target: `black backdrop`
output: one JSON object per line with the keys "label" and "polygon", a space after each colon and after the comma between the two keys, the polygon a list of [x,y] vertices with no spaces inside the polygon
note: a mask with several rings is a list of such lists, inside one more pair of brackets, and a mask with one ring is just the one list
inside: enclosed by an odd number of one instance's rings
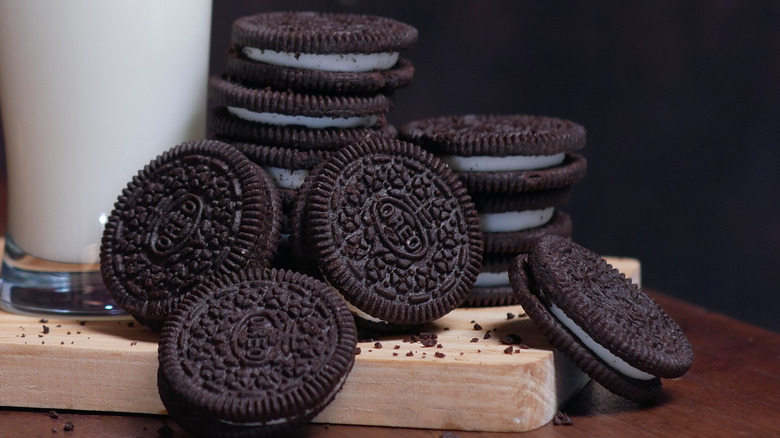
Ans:
{"label": "black backdrop", "polygon": [[398,92],[390,120],[397,125],[420,117],[470,113],[527,113],[568,118],[585,126],[588,131],[588,177],[576,186],[571,201],[564,208],[574,219],[574,240],[600,253],[636,257],[642,261],[644,285],[780,332],[780,291],[775,282],[780,261],[780,229],[777,225],[780,173],[780,2],[727,0],[615,2],[505,1],[283,1],[217,0],[214,6],[211,54],[211,73],[222,73],[232,21],[240,16],[271,10],[318,10],[357,12],[388,16],[416,26],[420,32],[419,46],[404,55],[417,66],[413,85]]}

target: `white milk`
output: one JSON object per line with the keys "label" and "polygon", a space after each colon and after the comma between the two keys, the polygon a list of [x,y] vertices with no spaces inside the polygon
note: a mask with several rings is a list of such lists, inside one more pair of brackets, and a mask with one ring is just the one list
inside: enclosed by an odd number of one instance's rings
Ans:
{"label": "white milk", "polygon": [[64,263],[97,263],[103,225],[118,195],[136,172],[161,152],[184,141],[204,137],[211,13],[211,0],[0,0],[0,111],[3,117],[8,174],[8,235],[25,252],[33,257]]}

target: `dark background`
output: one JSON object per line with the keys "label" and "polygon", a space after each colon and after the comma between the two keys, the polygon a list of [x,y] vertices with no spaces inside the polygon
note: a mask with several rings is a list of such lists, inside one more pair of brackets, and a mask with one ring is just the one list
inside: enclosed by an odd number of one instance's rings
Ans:
{"label": "dark background", "polygon": [[637,257],[641,261],[645,286],[780,332],[780,289],[774,284],[780,262],[779,204],[780,170],[780,2],[723,0],[703,1],[586,2],[534,1],[275,1],[215,0],[211,52],[211,73],[222,73],[232,20],[244,15],[273,10],[311,10],[356,12],[387,16],[412,24],[421,32],[418,47],[403,54],[416,65],[415,81],[409,88],[398,91],[390,120],[397,125],[420,117],[472,113],[525,113],[568,118],[587,127],[589,143],[583,152],[589,161],[588,177],[576,186],[571,201],[563,208],[573,216],[574,240],[601,254]]}

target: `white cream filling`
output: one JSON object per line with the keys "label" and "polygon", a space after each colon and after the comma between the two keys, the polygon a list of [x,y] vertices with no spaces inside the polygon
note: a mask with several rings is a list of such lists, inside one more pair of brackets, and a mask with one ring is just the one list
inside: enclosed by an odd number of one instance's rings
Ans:
{"label": "white cream filling", "polygon": [[299,125],[314,129],[331,128],[336,128],[343,129],[347,128],[370,127],[376,125],[379,116],[372,115],[361,117],[348,117],[344,118],[322,117],[315,117],[296,115],[290,115],[266,112],[256,112],[243,108],[227,106],[229,112],[242,119],[254,122],[284,126],[291,125]]}
{"label": "white cream filling", "polygon": [[480,227],[483,232],[511,232],[529,229],[543,225],[550,221],[554,213],[554,207],[546,207],[548,208],[533,210],[526,210],[514,212],[490,213],[485,213],[479,214]]}
{"label": "white cream filling", "polygon": [[282,52],[266,49],[260,49],[252,47],[243,47],[243,53],[252,60],[269,64],[302,69],[336,72],[364,72],[376,70],[387,70],[395,65],[399,57],[399,52],[385,52],[377,53],[319,54]]}
{"label": "white cream filling", "polygon": [[300,188],[309,172],[309,170],[303,169],[296,170],[270,166],[263,166],[263,168],[272,179],[278,188],[296,190]]}
{"label": "white cream filling", "polygon": [[656,377],[632,366],[620,358],[616,356],[607,349],[595,341],[559,308],[551,303],[549,309],[556,319],[566,326],[573,334],[578,337],[583,344],[601,359],[617,371],[628,377],[640,380],[650,380]]}
{"label": "white cream filling", "polygon": [[486,287],[507,286],[510,284],[509,279],[509,274],[507,270],[502,272],[483,272],[478,275],[474,284],[474,287]]}
{"label": "white cream filling", "polygon": [[462,172],[482,172],[515,171],[541,169],[556,166],[562,163],[565,158],[565,152],[553,155],[523,156],[519,155],[515,156],[496,157],[490,156],[471,156],[441,155],[440,158],[448,164],[452,170]]}

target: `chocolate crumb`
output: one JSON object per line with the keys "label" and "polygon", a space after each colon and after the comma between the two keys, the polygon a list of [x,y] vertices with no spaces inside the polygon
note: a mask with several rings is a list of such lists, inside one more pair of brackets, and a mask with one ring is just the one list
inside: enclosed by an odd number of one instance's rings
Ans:
{"label": "chocolate crumb", "polygon": [[81,326],[85,326],[87,322],[86,320],[81,320],[83,321],[78,321],[78,322]]}
{"label": "chocolate crumb", "polygon": [[23,333],[19,336],[23,338],[24,337],[26,337],[26,335],[27,334]]}
{"label": "chocolate crumb", "polygon": [[436,352],[435,355],[436,358],[444,358],[445,356],[445,354],[440,352]]}
{"label": "chocolate crumb", "polygon": [[463,356],[464,354],[464,352],[460,352],[460,354],[458,355]]}
{"label": "chocolate crumb", "polygon": [[479,349],[478,348],[477,353],[481,353],[481,349]]}
{"label": "chocolate crumb", "polygon": [[508,334],[506,335],[501,337],[499,340],[500,343],[508,345],[513,345],[522,343],[522,340],[520,336],[515,334]]}
{"label": "chocolate crumb", "polygon": [[444,331],[448,331],[451,329],[448,327],[444,327],[443,329]]}
{"label": "chocolate crumb", "polygon": [[472,324],[477,322],[475,320],[471,320],[470,323],[472,323]]}
{"label": "chocolate crumb", "polygon": [[425,339],[420,341],[424,348],[425,347],[433,347],[437,345],[437,339],[433,338],[434,339]]}
{"label": "chocolate crumb", "polygon": [[409,357],[413,357],[413,353],[412,351],[408,351],[410,352],[406,353],[406,356]]}
{"label": "chocolate crumb", "polygon": [[41,344],[44,345],[45,343],[45,341],[42,341]]}
{"label": "chocolate crumb", "polygon": [[507,320],[511,320],[515,318],[515,315],[513,313],[509,312],[507,312],[506,316]]}
{"label": "chocolate crumb", "polygon": [[38,337],[41,338],[45,335],[42,334],[38,334]]}
{"label": "chocolate crumb", "polygon": [[71,332],[69,331],[66,332],[67,335],[71,335]]}
{"label": "chocolate crumb", "polygon": [[44,324],[49,322],[48,319],[43,319],[43,318],[39,320],[39,322]]}
{"label": "chocolate crumb", "polygon": [[64,341],[61,341],[60,345],[64,345],[65,344]]}
{"label": "chocolate crumb", "polygon": [[476,323],[475,323],[473,327],[475,331],[476,330],[482,330],[483,328],[480,324]]}
{"label": "chocolate crumb", "polygon": [[398,353],[397,352],[393,352],[392,355],[394,356],[398,356]]}
{"label": "chocolate crumb", "polygon": [[439,344],[436,345],[436,348],[443,348],[443,345],[439,343]]}
{"label": "chocolate crumb", "polygon": [[480,340],[479,339],[475,337],[476,338],[472,338],[470,341],[470,342],[475,343],[476,343]]}
{"label": "chocolate crumb", "polygon": [[382,342],[375,342],[374,347],[378,349],[381,349],[383,347],[381,343]]}
{"label": "chocolate crumb", "polygon": [[70,420],[63,425],[63,430],[66,431],[71,431],[74,429],[74,425]]}
{"label": "chocolate crumb", "polygon": [[490,331],[486,332],[483,338],[484,339],[490,339],[492,336],[490,332],[488,332]]}
{"label": "chocolate crumb", "polygon": [[133,346],[137,345],[137,341],[133,341],[129,344],[132,346]]}
{"label": "chocolate crumb", "polygon": [[553,421],[552,421],[554,426],[561,426],[559,425],[569,426],[573,425],[573,422],[570,417],[566,413],[559,411],[557,411],[554,416]]}
{"label": "chocolate crumb", "polygon": [[131,328],[134,327],[135,324],[134,321],[129,321],[128,323],[127,321],[127,326]]}
{"label": "chocolate crumb", "polygon": [[510,346],[505,349],[502,351],[506,354],[513,354],[514,349],[512,348],[514,347]]}
{"label": "chocolate crumb", "polygon": [[355,354],[356,355],[362,354],[361,353],[362,351],[360,347],[356,347]]}
{"label": "chocolate crumb", "polygon": [[54,410],[50,410],[48,413],[48,415],[50,418],[55,419],[59,417],[58,413]]}
{"label": "chocolate crumb", "polygon": [[523,343],[521,343],[515,346],[518,348],[521,349],[528,349],[532,348],[527,344]]}
{"label": "chocolate crumb", "polygon": [[396,350],[400,349],[400,345],[396,345],[392,348]]}

